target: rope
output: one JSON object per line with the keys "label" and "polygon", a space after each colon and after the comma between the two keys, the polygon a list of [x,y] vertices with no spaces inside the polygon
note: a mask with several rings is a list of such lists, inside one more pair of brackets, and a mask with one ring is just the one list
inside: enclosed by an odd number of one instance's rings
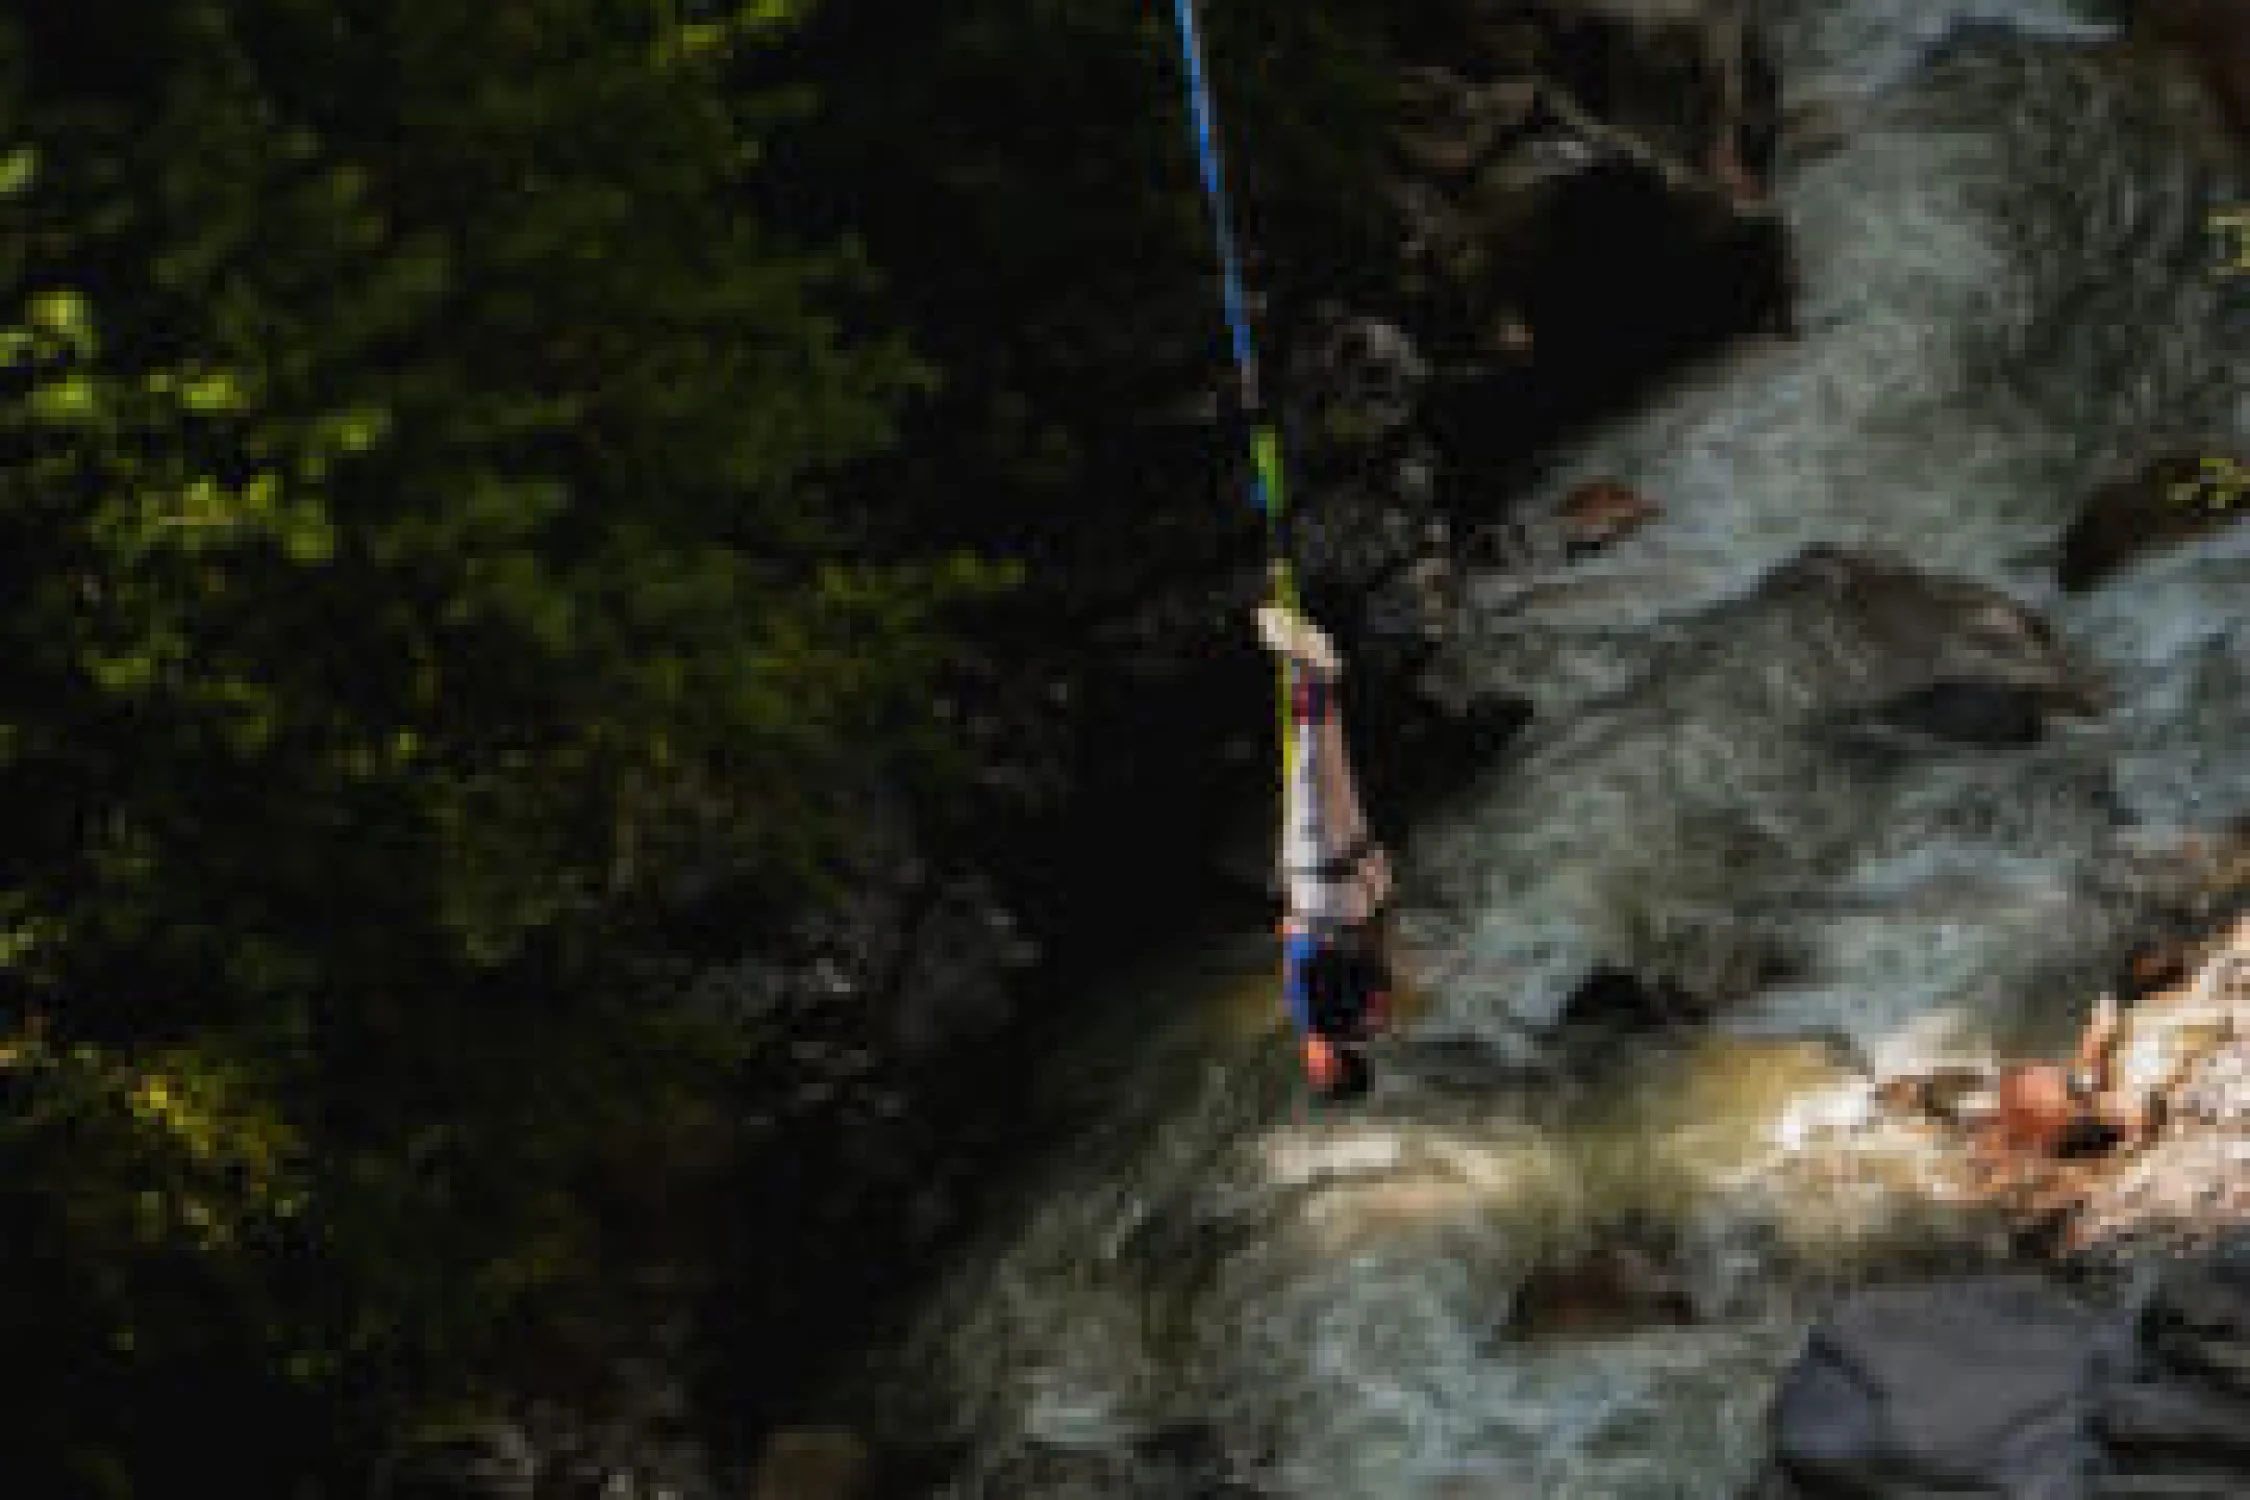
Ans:
{"label": "rope", "polygon": [[1246,411],[1257,413],[1260,409],[1257,357],[1249,323],[1238,249],[1233,227],[1216,116],[1203,59],[1203,49],[1194,0],[1174,0],[1186,64],[1189,101],[1205,195],[1209,203],[1222,281],[1222,295]]}
{"label": "rope", "polygon": [[[1174,0],[1186,72],[1190,113],[1220,273],[1222,299],[1249,437],[1251,497],[1265,519],[1269,577],[1274,602],[1295,612],[1299,607],[1298,594],[1283,542],[1284,480],[1279,436],[1265,416],[1256,348],[1250,324],[1238,244],[1233,225],[1218,121],[1204,61],[1204,51],[1194,0]],[[1281,756],[1284,794],[1295,763],[1287,660],[1278,665],[1277,735]]]}

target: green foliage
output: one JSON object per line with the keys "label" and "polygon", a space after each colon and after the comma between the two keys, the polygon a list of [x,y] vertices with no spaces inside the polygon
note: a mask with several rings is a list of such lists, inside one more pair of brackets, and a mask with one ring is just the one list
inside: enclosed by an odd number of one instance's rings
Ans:
{"label": "green foliage", "polygon": [[[49,24],[0,37],[0,641],[22,684],[0,726],[0,976],[25,1028],[0,1066],[0,1202],[17,1358],[69,1361],[92,1330],[103,1353],[34,1409],[53,1463],[121,1492],[143,1464],[178,1463],[170,1424],[134,1427],[145,1382],[205,1360],[211,1390],[407,1405],[475,1385],[483,1359],[541,1300],[596,1274],[595,1233],[574,1185],[625,1123],[689,1106],[720,1079],[726,1045],[634,1008],[614,987],[609,956],[691,847],[778,898],[822,878],[865,776],[934,753],[916,707],[949,602],[1006,587],[1004,567],[870,552],[847,466],[892,440],[895,406],[930,378],[898,339],[846,331],[870,281],[850,252],[781,235],[749,208],[768,134],[803,101],[728,82],[795,7],[622,5],[596,0],[441,7],[214,0],[142,11],[98,46]],[[19,1301],[57,1264],[88,1269],[83,1293],[38,1310]]]}
{"label": "green foliage", "polygon": [[[140,762],[333,780],[426,845],[444,926],[487,955],[613,889],[623,787],[700,770],[703,790],[810,786],[876,707],[927,664],[925,617],[960,577],[821,561],[850,544],[822,499],[820,475],[889,437],[888,405],[921,375],[896,344],[846,345],[822,303],[850,273],[847,261],[779,244],[738,207],[751,126],[699,64],[711,27],[751,30],[770,7],[670,30],[614,5],[560,4],[367,15],[315,29],[304,6],[198,6],[168,38],[177,67],[158,101],[32,149],[55,160],[52,181],[22,206],[48,251],[15,268],[18,314],[0,335],[21,386],[0,419],[24,460],[6,473],[7,521],[28,586],[9,624],[23,643],[75,644],[58,732],[130,705],[143,722]],[[114,873],[168,881],[201,822],[164,815],[196,778],[181,774],[112,785]],[[565,846],[503,879],[455,836],[489,823],[552,826]],[[822,845],[799,806],[742,805],[781,872],[801,876]],[[331,103],[307,79],[359,78],[370,93]]]}

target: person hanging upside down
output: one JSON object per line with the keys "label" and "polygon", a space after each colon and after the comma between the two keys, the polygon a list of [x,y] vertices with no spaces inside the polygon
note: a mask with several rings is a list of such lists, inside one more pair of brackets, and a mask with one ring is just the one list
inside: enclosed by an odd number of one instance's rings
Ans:
{"label": "person hanging upside down", "polygon": [[1370,838],[1343,739],[1337,688],[1342,666],[1333,645],[1312,620],[1292,609],[1270,604],[1257,612],[1261,639],[1285,661],[1292,746],[1280,844],[1280,874],[1288,909],[1281,925],[1284,996],[1312,1086],[1324,1097],[1347,1098],[1364,1091],[1369,1074],[1357,1044],[1388,1028],[1391,982],[1381,930],[1390,881],[1387,853]]}

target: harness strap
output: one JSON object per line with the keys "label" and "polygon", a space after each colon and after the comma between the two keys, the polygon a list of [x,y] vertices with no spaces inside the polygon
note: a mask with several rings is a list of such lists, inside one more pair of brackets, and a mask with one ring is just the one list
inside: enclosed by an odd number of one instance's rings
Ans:
{"label": "harness strap", "polygon": [[1285,873],[1329,883],[1340,883],[1356,876],[1360,865],[1374,849],[1370,837],[1362,836],[1344,850],[1325,859],[1309,864],[1290,864],[1284,866]]}

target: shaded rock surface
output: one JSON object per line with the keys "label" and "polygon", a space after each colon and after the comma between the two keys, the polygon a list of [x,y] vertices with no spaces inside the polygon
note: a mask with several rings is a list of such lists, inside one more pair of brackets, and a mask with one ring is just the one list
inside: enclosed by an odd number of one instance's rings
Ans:
{"label": "shaded rock surface", "polygon": [[1901,1497],[1941,1493],[1986,1494],[2014,1500],[2057,1500],[2070,1493],[2099,1457],[2090,1433],[2094,1383],[2103,1360],[2101,1316],[2037,1277],[2006,1276],[1868,1291],[1853,1297],[1814,1330],[1806,1353],[1781,1386],[1775,1407],[1776,1450],[1781,1468],[1808,1496]]}
{"label": "shaded rock surface", "polygon": [[1788,285],[1781,225],[1759,204],[1757,183],[1770,171],[1776,134],[1774,77],[1759,39],[1736,4],[1617,5],[1540,3],[1475,7],[1420,23],[1409,49],[1429,60],[1405,73],[1395,208],[1402,235],[1398,321],[1420,345],[1425,411],[1438,419],[1430,439],[1460,480],[1475,483],[1572,423],[1613,407],[1682,356],[1748,329],[1785,323]]}
{"label": "shaded rock surface", "polygon": [[1991,1277],[1868,1291],[1851,1298],[1815,1330],[1774,1406],[1776,1469],[1763,1495],[1911,1500],[1938,1494],[1978,1494],[2017,1500],[2118,1500],[2130,1496],[2172,1496],[2216,1500],[2250,1494],[2250,1235],[2238,1230],[2209,1252],[2165,1267],[2136,1311],[2132,1292],[2115,1302],[2089,1303],[2034,1275]]}
{"label": "shaded rock surface", "polygon": [[1771,168],[1776,134],[1773,71],[1737,5],[1698,2],[1664,7],[1536,3],[1437,8],[1401,25],[1406,34],[1391,202],[1399,255],[1381,287],[1310,299],[1310,312],[1285,343],[1287,425],[1308,507],[1295,520],[1299,566],[1360,612],[1337,622],[1347,645],[1381,672],[1408,682],[1450,617],[1450,597],[1465,567],[1521,566],[1602,546],[1655,516],[1657,506],[1617,485],[1520,525],[1499,511],[1541,452],[1585,423],[1617,411],[1681,364],[1744,334],[1787,326],[1791,294],[1784,229],[1754,186]]}
{"label": "shaded rock surface", "polygon": [[[2064,534],[2057,578],[2068,591],[2094,588],[2142,556],[2232,524],[2245,512],[2245,497],[2214,481],[2213,475],[2235,472],[2225,455],[2180,454],[2162,458],[2097,490]],[[2214,457],[2222,462],[2218,470],[2209,465]]]}

